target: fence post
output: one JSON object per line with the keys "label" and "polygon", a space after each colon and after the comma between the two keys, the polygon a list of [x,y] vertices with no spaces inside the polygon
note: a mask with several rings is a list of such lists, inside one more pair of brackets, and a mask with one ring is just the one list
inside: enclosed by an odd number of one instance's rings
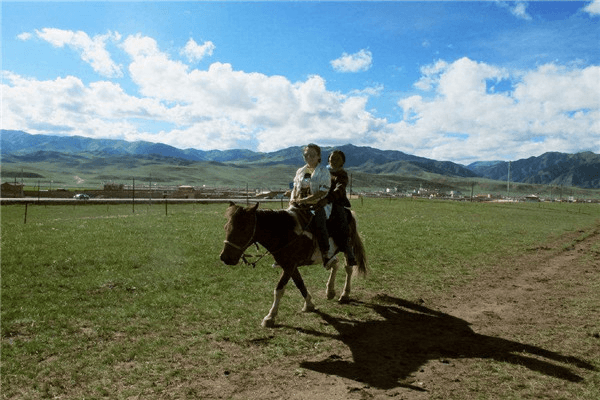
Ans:
{"label": "fence post", "polygon": [[165,191],[164,190],[163,195],[165,203],[165,216],[169,215],[168,214],[168,207],[167,202],[168,204],[167,197],[167,192]]}
{"label": "fence post", "polygon": [[26,224],[27,220],[28,204],[29,203],[25,203],[25,211],[24,220],[24,224]]}

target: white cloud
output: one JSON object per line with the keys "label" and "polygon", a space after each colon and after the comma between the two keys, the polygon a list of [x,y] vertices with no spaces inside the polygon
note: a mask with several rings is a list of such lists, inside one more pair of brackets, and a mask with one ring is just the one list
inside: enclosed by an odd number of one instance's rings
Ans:
{"label": "white cloud", "polygon": [[384,90],[384,85],[382,84],[376,84],[375,86],[367,87],[363,89],[352,90],[349,94],[355,96],[379,97],[383,92]]}
{"label": "white cloud", "polygon": [[600,15],[600,0],[593,0],[593,1],[585,6],[583,10],[593,16],[597,16]]}
{"label": "white cloud", "polygon": [[525,20],[532,20],[532,17],[528,14],[527,10],[528,2],[518,1],[509,3],[504,1],[500,1],[496,0],[496,4],[501,7],[509,10],[511,14],[518,18]]}
{"label": "white cloud", "polygon": [[[193,69],[185,63],[173,59],[159,49],[157,42],[152,38],[140,35],[128,36],[119,46],[132,58],[128,70],[131,79],[138,86],[139,96],[128,95],[118,84],[106,81],[93,82],[87,85],[77,78],[70,77],[47,81],[29,80],[14,74],[7,74],[3,89],[5,100],[3,104],[4,126],[40,133],[60,132],[85,136],[118,137],[135,140],[161,141],[175,146],[208,149],[238,148],[251,142],[255,150],[269,151],[313,141],[323,144],[360,143],[385,124],[385,120],[376,118],[365,109],[369,94],[379,92],[378,88],[366,89],[358,94],[344,94],[328,90],[323,78],[315,76],[293,83],[283,76],[271,76],[234,70],[230,64],[215,62],[206,69]],[[156,132],[150,132],[143,128],[154,122],[158,125],[175,127]]]}
{"label": "white cloud", "polygon": [[48,81],[42,81],[24,78],[15,74],[4,72],[2,89],[4,101],[2,103],[3,126],[26,130],[32,133],[67,133],[93,137],[99,135],[107,137],[125,138],[137,133],[136,126],[127,120],[138,118],[151,119],[165,118],[167,111],[158,101],[146,98],[138,98],[128,95],[116,84],[105,81],[94,82],[87,86],[78,78],[71,76]]}
{"label": "white cloud", "polygon": [[29,40],[32,36],[32,34],[28,32],[24,32],[16,36],[20,40],[25,41]]}
{"label": "white cloud", "polygon": [[[204,147],[212,145],[221,148],[234,146],[232,140],[239,142],[258,139],[257,149],[263,151],[275,150],[293,144],[300,144],[310,139],[324,143],[337,141],[344,139],[346,143],[368,134],[368,127],[379,122],[370,114],[356,108],[358,103],[364,107],[368,93],[364,92],[357,96],[328,91],[324,80],[318,76],[312,76],[303,82],[292,83],[285,77],[235,71],[230,64],[215,62],[206,70],[191,69],[183,63],[172,60],[164,53],[160,51],[154,39],[138,35],[128,37],[123,43],[123,48],[133,58],[129,68],[130,75],[143,95],[178,104],[181,119],[177,123],[196,127],[187,131],[192,135],[205,135],[194,140]],[[228,132],[218,136],[219,128]],[[209,139],[205,136],[210,131]]]}
{"label": "white cloud", "polygon": [[121,77],[122,73],[121,69],[112,59],[109,52],[106,49],[106,41],[111,40],[119,41],[121,37],[119,33],[115,33],[109,32],[104,35],[98,35],[91,38],[84,32],[80,31],[76,32],[72,31],[53,28],[45,28],[36,31],[37,36],[56,47],[63,47],[66,45],[79,53],[83,61],[91,65],[94,70],[101,75],[107,77]]}
{"label": "white cloud", "polygon": [[[600,67],[572,68],[550,64],[541,66],[534,70],[515,73],[483,63],[478,63],[467,58],[463,58],[451,63],[439,61],[432,65],[422,68],[423,77],[414,85],[419,89],[433,92],[433,97],[427,98],[417,95],[402,99],[398,103],[404,113],[402,121],[388,126],[395,134],[385,134],[389,138],[386,143],[383,136],[379,141],[386,144],[386,148],[395,148],[427,157],[467,162],[478,160],[501,158],[508,159],[523,158],[549,151],[575,152],[582,148],[600,152],[600,93],[597,89],[600,84]],[[512,90],[496,93],[489,90],[488,84],[503,81],[513,81]]]}
{"label": "white cloud", "polygon": [[335,71],[340,72],[359,72],[366,71],[371,68],[372,64],[372,53],[368,50],[363,49],[358,52],[353,54],[342,53],[344,54],[339,58],[331,61],[330,63]]}
{"label": "white cloud", "polygon": [[[530,70],[514,71],[466,58],[451,61],[439,60],[421,68],[421,77],[414,84],[416,93],[400,98],[397,103],[402,110],[399,121],[392,123],[367,110],[368,100],[384,91],[382,84],[345,93],[328,90],[326,80],[316,74],[295,83],[282,76],[235,70],[231,64],[215,62],[205,69],[195,69],[163,52],[153,38],[135,34],[122,41],[119,48],[131,57],[127,71],[137,87],[136,95],[126,93],[119,84],[104,80],[88,83],[72,76],[43,81],[25,78],[10,72],[3,72],[2,88],[3,129],[20,129],[34,133],[57,133],[161,142],[183,148],[220,149],[247,147],[261,151],[274,151],[285,147],[313,142],[323,145],[356,144],[403,151],[420,156],[466,163],[477,160],[523,158],[549,151],[575,152],[585,148],[600,154],[600,66],[545,64]],[[48,39],[60,44],[75,41],[58,35]]]}
{"label": "white cloud", "polygon": [[205,41],[202,45],[198,45],[191,37],[182,50],[181,54],[185,55],[190,62],[197,62],[201,60],[206,56],[212,56],[213,52],[216,47],[211,41]]}
{"label": "white cloud", "polygon": [[526,20],[530,20],[533,18],[527,13],[526,9],[528,4],[525,2],[520,2],[518,0],[513,8],[511,8],[511,13],[515,16],[522,19]]}

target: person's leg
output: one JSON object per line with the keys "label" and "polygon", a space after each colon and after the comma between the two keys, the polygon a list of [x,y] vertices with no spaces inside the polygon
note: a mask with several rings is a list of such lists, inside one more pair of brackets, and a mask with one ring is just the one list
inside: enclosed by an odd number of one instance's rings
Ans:
{"label": "person's leg", "polygon": [[327,230],[326,221],[326,214],[324,209],[319,209],[315,211],[312,223],[314,229],[312,230],[316,237],[320,251],[321,251],[323,260],[323,265],[327,268],[329,263],[331,259],[328,255],[329,251],[329,235]]}
{"label": "person's leg", "polygon": [[345,253],[347,262],[350,265],[356,265],[356,261],[352,245],[350,238],[349,219],[351,216],[350,212],[344,207],[340,205],[334,205],[334,208],[337,208],[336,216],[339,215],[337,222],[337,224],[339,227],[339,235],[336,242],[341,251]]}
{"label": "person's leg", "polygon": [[332,208],[330,217],[328,222],[329,234],[333,239],[340,251],[344,252],[346,245],[346,240],[348,236],[348,227],[345,214],[345,211],[343,207],[337,204],[332,204]]}

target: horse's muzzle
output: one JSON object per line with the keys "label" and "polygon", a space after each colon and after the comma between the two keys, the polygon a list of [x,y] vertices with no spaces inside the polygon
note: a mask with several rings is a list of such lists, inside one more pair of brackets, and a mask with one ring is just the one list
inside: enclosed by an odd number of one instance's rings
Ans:
{"label": "horse's muzzle", "polygon": [[240,257],[237,257],[233,255],[229,254],[224,251],[220,253],[220,258],[221,260],[224,264],[232,266],[237,264],[239,261]]}

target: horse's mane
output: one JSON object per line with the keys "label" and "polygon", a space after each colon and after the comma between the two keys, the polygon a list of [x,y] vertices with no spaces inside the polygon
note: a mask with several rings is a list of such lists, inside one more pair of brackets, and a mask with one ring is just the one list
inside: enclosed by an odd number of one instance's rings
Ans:
{"label": "horse's mane", "polygon": [[[289,209],[282,209],[278,210],[268,209],[258,209],[256,212],[257,217],[260,218],[262,224],[267,227],[281,231],[293,231],[296,229],[298,221],[297,216]],[[244,207],[236,205],[236,206],[228,208],[225,213],[225,218],[231,219],[236,213],[245,211]]]}
{"label": "horse's mane", "polygon": [[257,212],[263,222],[267,224],[267,226],[276,227],[283,230],[293,230],[296,226],[296,220],[292,214],[287,210],[258,209]]}

